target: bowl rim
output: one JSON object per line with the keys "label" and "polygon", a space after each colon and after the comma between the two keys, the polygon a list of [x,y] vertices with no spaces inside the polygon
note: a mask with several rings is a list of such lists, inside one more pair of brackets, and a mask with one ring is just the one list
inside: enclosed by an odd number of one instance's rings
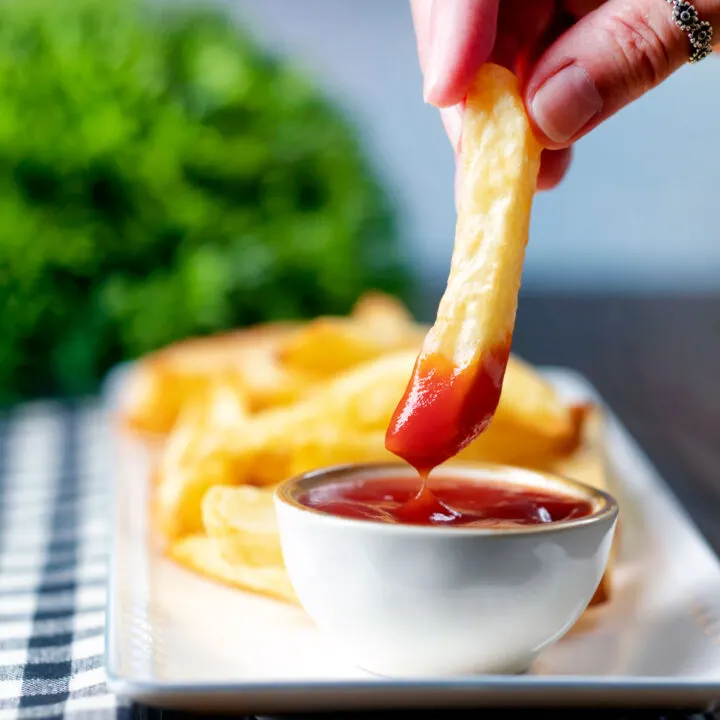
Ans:
{"label": "bowl rim", "polygon": [[412,467],[400,462],[364,462],[339,464],[312,470],[290,478],[278,485],[274,492],[275,503],[283,505],[327,524],[342,525],[379,532],[400,532],[414,534],[450,535],[454,537],[475,537],[479,536],[500,537],[569,531],[607,520],[614,521],[619,513],[618,503],[611,494],[583,482],[556,473],[517,466],[488,462],[467,463],[448,466],[442,469],[443,476],[466,476],[489,471],[498,474],[540,476],[570,488],[574,496],[583,497],[597,505],[587,516],[541,524],[494,528],[388,523],[370,519],[359,519],[331,514],[303,504],[296,499],[295,493],[301,484],[331,482],[345,475],[390,473],[400,471],[411,476],[416,472]]}

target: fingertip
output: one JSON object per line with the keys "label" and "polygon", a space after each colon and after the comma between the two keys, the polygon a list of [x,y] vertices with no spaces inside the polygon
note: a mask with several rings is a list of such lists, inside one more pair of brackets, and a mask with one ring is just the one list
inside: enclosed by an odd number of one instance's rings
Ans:
{"label": "fingertip", "polygon": [[603,110],[604,100],[592,77],[585,67],[573,62],[562,67],[533,90],[528,91],[526,97],[526,106],[535,130],[544,146],[553,149],[559,149],[571,145],[577,137]]}
{"label": "fingertip", "polygon": [[426,102],[442,108],[454,105],[462,101],[478,70],[489,59],[495,41],[497,26],[498,0],[456,0],[451,3],[433,2],[431,18],[432,34],[424,84],[424,95]]}
{"label": "fingertip", "polygon": [[536,62],[527,80],[525,99],[528,112],[540,142],[550,148],[568,147],[620,110],[659,84],[688,60],[687,36],[674,24],[665,4],[650,0],[636,0],[632,3],[613,0],[596,6],[588,1],[582,10],[591,10],[552,42]]}

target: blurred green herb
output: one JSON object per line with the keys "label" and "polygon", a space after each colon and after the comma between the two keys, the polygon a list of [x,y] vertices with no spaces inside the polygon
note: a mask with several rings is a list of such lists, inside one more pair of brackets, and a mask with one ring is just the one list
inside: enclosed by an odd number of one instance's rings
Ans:
{"label": "blurred green herb", "polygon": [[147,10],[131,0],[5,0],[0,6],[0,402],[51,393],[70,395],[94,391],[109,366],[183,337],[271,319],[346,311],[364,288],[375,287],[402,294],[407,286],[395,239],[391,211],[347,123],[292,66],[267,57],[228,17],[215,11]]}

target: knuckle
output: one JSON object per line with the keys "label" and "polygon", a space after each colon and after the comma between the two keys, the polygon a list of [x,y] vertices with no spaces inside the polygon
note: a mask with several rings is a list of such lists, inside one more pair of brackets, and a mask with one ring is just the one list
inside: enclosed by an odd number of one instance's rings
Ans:
{"label": "knuckle", "polygon": [[632,90],[644,92],[658,85],[670,75],[672,70],[672,58],[666,40],[645,14],[637,8],[627,4],[619,9],[610,19],[605,30],[609,37],[612,45],[617,51],[617,56],[625,66],[623,74]]}

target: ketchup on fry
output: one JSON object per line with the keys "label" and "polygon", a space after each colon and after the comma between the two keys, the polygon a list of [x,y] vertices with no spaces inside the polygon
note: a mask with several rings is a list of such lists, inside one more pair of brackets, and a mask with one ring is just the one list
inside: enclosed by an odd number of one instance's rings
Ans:
{"label": "ketchup on fry", "polygon": [[498,405],[505,370],[510,352],[509,342],[488,352],[478,364],[459,370],[443,354],[421,355],[416,363],[412,378],[391,420],[386,437],[386,448],[416,468],[422,477],[427,477],[430,471],[455,455],[479,435],[489,424]]}
{"label": "ketchup on fry", "polygon": [[419,482],[407,477],[372,477],[361,480],[348,480],[312,488],[298,499],[304,505],[335,516],[400,524],[458,526],[473,528],[509,527],[533,525],[562,521],[587,516],[593,511],[588,501],[557,492],[498,482],[481,482],[441,475],[418,491]]}
{"label": "ketchup on fry", "polygon": [[442,354],[421,355],[416,363],[411,380],[391,420],[386,436],[386,448],[416,468],[423,482],[417,495],[407,502],[406,512],[413,518],[416,511],[423,517],[427,514],[422,508],[436,507],[435,512],[442,514],[442,503],[428,486],[427,479],[433,469],[457,454],[473,440],[489,425],[500,399],[502,383],[510,352],[509,341],[485,355],[476,365],[459,370]]}

